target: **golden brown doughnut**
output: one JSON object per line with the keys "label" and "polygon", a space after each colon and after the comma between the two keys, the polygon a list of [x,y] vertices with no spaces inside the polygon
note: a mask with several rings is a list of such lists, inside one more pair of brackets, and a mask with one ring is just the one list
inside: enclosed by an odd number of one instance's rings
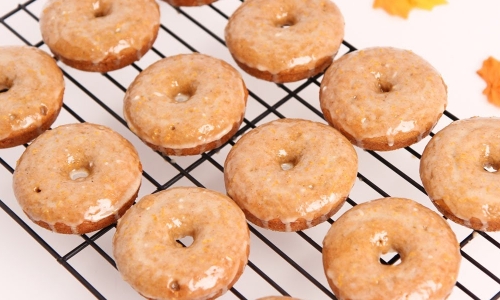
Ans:
{"label": "golden brown doughnut", "polygon": [[140,73],[127,90],[124,101],[124,115],[130,129],[150,147],[167,155],[195,155],[219,147],[235,134],[243,120],[248,92],[240,75],[233,67],[221,60],[204,55],[195,53],[174,56],[163,59],[153,64]]}
{"label": "golden brown doughnut", "polygon": [[2,46],[0,52],[0,148],[14,147],[29,142],[50,127],[57,117],[62,106],[64,90],[65,86],[62,73],[54,60],[48,54],[34,47],[22,46]]}
{"label": "golden brown doughnut", "polygon": [[500,118],[482,118],[478,117],[453,122],[435,135],[427,145],[422,155],[420,166],[420,176],[425,189],[434,204],[444,215],[457,223],[476,230],[489,231],[500,231],[500,187],[499,183],[500,155]]}
{"label": "golden brown doughnut", "polygon": [[331,0],[311,0],[307,1],[299,0],[247,0],[231,15],[225,30],[225,38],[227,46],[237,64],[245,71],[251,75],[264,80],[276,82],[292,82],[311,77],[323,71],[330,65],[340,46],[344,35],[344,19],[338,7]]}
{"label": "golden brown doughnut", "polygon": [[[217,192],[195,187],[182,187],[166,190],[144,197],[119,220],[113,242],[113,252],[118,269],[126,281],[143,296],[150,299],[213,299],[220,296],[233,286],[243,271],[248,259],[250,238],[247,224],[244,215],[237,205],[228,197]],[[175,241],[190,235],[193,239],[192,244],[184,248]]]}
{"label": "golden brown doughnut", "polygon": [[279,231],[296,231],[306,229],[321,223],[338,211],[345,201],[356,179],[357,171],[357,154],[349,141],[336,130],[325,124],[299,119],[281,119],[260,126],[243,135],[232,148],[225,161],[224,176],[227,193],[242,209],[249,221],[261,227]]}
{"label": "golden brown doughnut", "polygon": [[40,226],[55,232],[81,234],[101,229],[115,222],[133,203],[136,197],[141,183],[142,167],[136,150],[129,142],[117,133],[104,126],[87,123],[64,125],[45,132],[32,142],[20,158],[13,176],[14,193],[21,207],[28,217]]}
{"label": "golden brown doughnut", "polygon": [[417,55],[410,51],[387,47],[375,47],[349,53],[334,61],[323,77],[320,90],[320,102],[322,111],[328,123],[340,131],[354,144],[362,148],[372,150],[392,150],[408,146],[419,141],[428,135],[439,119],[445,109],[447,102],[447,88],[438,72],[427,62]]}
{"label": "golden brown doughnut", "polygon": [[44,41],[57,58],[71,67],[86,71],[106,72],[122,68],[138,60],[152,47],[158,32],[160,21],[160,14],[158,4],[153,0],[48,0],[44,7],[40,17],[41,32]]}
{"label": "golden brown doughnut", "polygon": [[[338,299],[445,299],[451,292],[457,279],[461,258],[459,245],[454,233],[444,219],[429,209],[411,200],[400,198],[384,198],[357,205],[345,213],[332,225],[323,242],[323,263],[328,282]],[[398,252],[401,258],[401,263],[397,265],[382,265],[379,260],[380,256],[389,252]]]}

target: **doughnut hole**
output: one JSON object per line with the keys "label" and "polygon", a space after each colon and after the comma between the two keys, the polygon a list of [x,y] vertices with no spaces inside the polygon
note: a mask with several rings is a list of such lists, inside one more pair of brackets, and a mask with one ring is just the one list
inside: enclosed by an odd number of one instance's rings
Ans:
{"label": "doughnut hole", "polygon": [[399,253],[396,251],[390,250],[390,251],[383,253],[380,254],[379,258],[379,262],[383,265],[391,265],[395,266],[400,264],[401,263],[401,259]]}
{"label": "doughnut hole", "polygon": [[82,181],[86,179],[92,175],[94,170],[94,166],[93,161],[87,158],[79,158],[74,156],[68,155],[67,161],[69,161],[64,168],[63,172],[71,181],[75,181],[77,182]]}
{"label": "doughnut hole", "polygon": [[280,162],[280,166],[283,171],[286,171],[294,169],[295,167],[299,162],[299,161],[298,157],[294,157],[291,159],[285,160],[282,162]]}
{"label": "doughnut hole", "polygon": [[280,156],[278,160],[278,164],[280,165],[281,170],[286,171],[293,170],[300,162],[300,157],[301,156],[292,154],[293,155]]}
{"label": "doughnut hole", "polygon": [[196,233],[194,229],[190,228],[190,229],[186,228],[185,224],[180,224],[180,227],[170,229],[170,235],[173,239],[174,244],[176,247],[183,248],[187,248],[191,247],[194,243],[196,239]]}
{"label": "doughnut hole", "polygon": [[490,145],[488,145],[488,146],[484,152],[480,154],[482,158],[480,161],[480,165],[485,172],[492,173],[497,173],[497,172],[500,168],[500,153],[495,153],[495,151],[490,151],[490,149],[494,149],[494,146]]}
{"label": "doughnut hole", "polygon": [[[379,70],[370,72],[375,80],[374,83],[374,90],[378,93],[388,93],[392,91],[393,89],[393,83],[389,80],[386,79],[386,77],[385,70],[381,69],[383,70]],[[393,78],[391,79],[394,79],[394,75]]]}
{"label": "doughnut hole", "polygon": [[297,167],[300,163],[302,159],[302,153],[303,149],[296,143],[302,139],[302,133],[296,132],[289,136],[289,142],[284,144],[277,152],[277,161],[279,165],[281,170],[288,171],[292,170]]}
{"label": "doughnut hole", "polygon": [[84,167],[76,169],[74,169],[70,171],[69,175],[71,179],[71,180],[76,181],[86,178],[90,175],[90,171],[88,168]]}
{"label": "doughnut hole", "polygon": [[8,78],[3,79],[5,80],[0,80],[0,94],[9,91],[10,87],[11,89],[13,85],[13,81]]}
{"label": "doughnut hole", "polygon": [[500,163],[496,162],[488,161],[483,164],[483,168],[486,172],[493,173],[497,173],[500,167]]}
{"label": "doughnut hole", "polygon": [[172,90],[167,91],[167,96],[172,99],[174,103],[183,103],[188,101],[195,95],[196,91],[196,87],[194,84],[186,82],[177,82],[176,80],[176,86],[173,86]]}
{"label": "doughnut hole", "polygon": [[275,27],[283,29],[287,29],[290,27],[294,26],[298,21],[294,14],[290,13],[290,11],[289,10],[285,8],[283,12],[282,10],[279,14],[277,14],[275,19],[274,22]]}
{"label": "doughnut hole", "polygon": [[393,266],[398,265],[401,263],[405,248],[402,248],[398,242],[394,242],[394,238],[393,234],[389,233],[389,235],[386,230],[382,230],[370,237],[370,242],[372,246],[374,246],[373,258],[377,259],[381,265],[388,266]]}
{"label": "doughnut hole", "polygon": [[188,101],[191,97],[192,95],[188,93],[184,93],[180,92],[181,93],[176,94],[174,98],[176,102],[180,103]]}
{"label": "doughnut hole", "polygon": [[277,21],[276,27],[282,28],[283,29],[287,29],[293,26],[297,23],[296,19],[292,17],[287,17],[283,19]]}
{"label": "doughnut hole", "polygon": [[387,93],[392,91],[393,85],[389,82],[381,80],[379,80],[378,85],[379,88],[381,93]]}
{"label": "doughnut hole", "polygon": [[110,13],[111,15],[111,3],[108,1],[98,0],[94,2],[93,3],[93,9],[94,17],[96,18],[100,18],[108,16]]}
{"label": "doughnut hole", "polygon": [[472,148],[468,151],[474,151],[474,154],[470,156],[469,164],[477,166],[480,170],[478,174],[485,173],[491,173],[496,174],[500,168],[500,151],[495,150],[500,146],[500,144],[496,142],[496,134],[483,135],[480,131],[473,131],[469,138],[477,138],[479,134],[484,142],[476,144],[469,146]]}
{"label": "doughnut hole", "polygon": [[185,247],[187,247],[191,246],[194,241],[194,237],[190,235],[188,235],[183,237],[179,239],[178,238],[178,242],[182,243]]}

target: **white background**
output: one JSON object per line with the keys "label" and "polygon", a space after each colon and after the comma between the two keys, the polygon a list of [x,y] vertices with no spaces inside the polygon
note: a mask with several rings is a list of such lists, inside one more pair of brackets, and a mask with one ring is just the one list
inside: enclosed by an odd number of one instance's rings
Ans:
{"label": "white background", "polygon": [[[485,84],[476,73],[485,58],[491,55],[500,59],[500,2],[495,0],[465,1],[451,0],[449,4],[438,6],[431,12],[420,10],[412,11],[408,20],[391,16],[379,9],[373,10],[371,0],[336,0],[344,16],[346,24],[345,40],[356,47],[389,46],[409,49],[422,56],[440,71],[448,86],[449,96],[448,111],[460,118],[476,116],[500,116],[500,109],[488,103],[482,94]],[[0,299],[92,299],[92,295],[50,255],[2,210],[0,210]],[[165,183],[179,172],[145,146],[121,124],[66,78],[65,103],[85,120],[110,126],[128,138],[139,149],[145,170],[159,182]],[[290,294],[303,299],[328,299],[325,295],[252,233],[251,261]],[[90,246],[67,261],[107,299],[141,299],[139,295],[123,282],[117,272]],[[235,66],[226,48],[164,2],[160,3],[163,25],[199,51],[225,60]],[[432,204],[420,191],[364,151],[357,149],[360,160],[359,171],[390,195],[411,198],[433,209]],[[321,265],[321,254],[295,233],[277,233],[257,229],[320,283],[328,289]],[[11,174],[0,166],[0,199],[25,221],[60,255],[65,255],[84,241],[81,237],[53,234],[30,223],[19,208],[11,190]],[[81,72],[59,64],[69,74],[121,117],[123,92],[102,75]],[[464,258],[458,281],[481,299],[488,299],[500,291],[500,285]],[[500,250],[476,233],[473,240],[462,250],[497,277],[500,277]],[[248,267],[235,288],[248,299],[279,293],[254,271]],[[37,22],[23,10],[6,19],[5,23],[34,45],[41,41]],[[242,74],[249,89],[271,105],[287,95],[287,90]],[[188,14],[222,38],[226,20],[207,7],[183,9]],[[419,183],[418,160],[404,149],[388,153],[380,155]],[[206,161],[189,173],[207,187],[224,192],[221,173]],[[191,52],[162,29],[154,47],[166,55]],[[285,116],[323,121],[294,98],[277,109]],[[351,198],[358,203],[381,197],[378,193],[359,180],[351,193]],[[109,74],[126,88],[138,73],[132,66]],[[0,45],[25,44],[0,23]],[[317,86],[312,83],[298,95],[318,109]],[[0,149],[0,156],[12,167],[25,148]],[[246,119],[251,121],[266,109],[249,97]],[[328,227],[326,223],[304,232],[320,245]],[[229,16],[240,3],[236,0],[221,0],[213,5]],[[97,244],[110,255],[113,229],[98,240]],[[18,3],[8,0],[0,0],[0,17],[17,7]],[[67,111],[63,110],[54,126],[76,121]],[[473,232],[450,222],[460,241]],[[44,1],[39,0],[26,7],[28,11],[38,17]],[[137,65],[143,68],[160,58],[150,52]],[[201,157],[175,158],[176,163],[185,168]],[[230,147],[226,147],[212,157],[222,165]],[[153,192],[156,188],[144,179],[140,196]],[[450,299],[469,299],[461,290],[455,288]],[[421,154],[429,138],[411,147]],[[450,123],[449,118],[443,117],[435,131]],[[184,177],[174,185],[194,185]],[[499,233],[488,233],[493,239],[500,243]],[[271,114],[257,124],[261,124],[277,117]],[[302,82],[285,85],[292,90],[299,86]],[[223,299],[237,299],[229,291]],[[347,203],[334,219],[350,207]],[[343,47],[340,52],[344,53],[348,50]],[[41,49],[48,50],[44,44]]]}

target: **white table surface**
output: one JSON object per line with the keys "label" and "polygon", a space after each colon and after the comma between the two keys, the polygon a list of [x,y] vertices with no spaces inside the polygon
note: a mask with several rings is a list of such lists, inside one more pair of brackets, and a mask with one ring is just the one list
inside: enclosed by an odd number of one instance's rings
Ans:
{"label": "white table surface", "polygon": [[[437,6],[433,11],[414,10],[407,20],[391,16],[381,10],[372,8],[372,0],[337,0],[346,22],[345,40],[356,47],[389,46],[409,49],[422,56],[439,70],[448,86],[449,96],[448,110],[460,119],[475,116],[500,116],[500,109],[488,103],[482,91],[486,85],[476,73],[485,58],[491,55],[500,59],[500,1],[491,0],[473,1],[450,0],[448,5]],[[9,216],[0,209],[0,299],[93,299],[92,294],[83,286]],[[145,170],[163,184],[178,173],[175,169],[141,143],[137,138],[66,78],[65,103],[85,120],[110,126],[128,138],[139,149]],[[67,261],[107,299],[142,299],[120,277],[113,267],[89,246]],[[252,247],[250,260],[293,296],[305,299],[327,299],[326,295],[320,291],[252,234]],[[225,60],[235,66],[226,48],[168,5],[161,2],[162,24],[180,36],[199,51]],[[420,192],[365,152],[357,149],[360,159],[359,171],[391,195],[411,198],[435,210],[429,200]],[[257,229],[321,283],[328,288],[321,266],[321,255],[295,233],[277,233]],[[0,199],[50,245],[59,255],[64,255],[84,241],[81,237],[54,234],[33,224],[23,215],[12,193],[10,172],[0,166]],[[100,74],[94,74],[77,71],[58,63],[62,68],[121,116],[123,93]],[[500,291],[500,285],[475,267],[468,261],[463,260],[458,281],[482,299],[489,299]],[[477,234],[463,250],[496,276],[500,277],[500,250]],[[248,299],[279,293],[248,267],[235,288]],[[37,22],[25,12],[21,10],[4,22],[34,44],[41,41]],[[380,154],[419,183],[418,160],[404,149]],[[226,20],[207,7],[183,9],[190,15],[222,38]],[[283,89],[243,74],[249,89],[271,104],[287,95]],[[209,188],[224,192],[221,173],[205,161],[201,166],[191,171],[192,175]],[[162,30],[154,47],[166,55],[191,52]],[[281,106],[278,110],[288,117],[300,117],[321,121],[319,117],[293,101]],[[350,196],[358,203],[381,197],[377,193],[358,180]],[[129,67],[109,74],[126,87],[138,73],[134,68]],[[25,44],[4,25],[0,24],[0,45]],[[0,157],[12,166],[25,148],[21,146],[10,149],[0,149]],[[304,232],[320,245],[328,227],[326,223]],[[317,86],[313,85],[300,92],[300,96],[318,108]],[[215,6],[228,15],[240,4],[238,0],[220,0]],[[246,118],[252,120],[265,109],[250,98]],[[113,229],[98,240],[97,244],[110,255]],[[0,0],[0,17],[17,7],[17,0]],[[449,223],[460,241],[473,231],[457,225]],[[67,111],[63,110],[54,126],[76,121]],[[44,1],[38,0],[26,7],[28,11],[38,17]],[[149,52],[137,65],[143,68],[160,58]],[[174,158],[179,165],[185,168],[200,157]],[[454,288],[450,299],[470,299],[459,288]],[[153,192],[155,187],[144,180],[140,196]],[[226,147],[213,157],[222,164],[230,147]],[[428,138],[411,147],[421,154]],[[450,123],[449,118],[443,117],[435,131]],[[500,242],[500,233],[488,233],[495,241]],[[174,185],[194,185],[184,178]],[[285,85],[293,91],[302,82]],[[232,293],[228,292],[222,299],[237,299]],[[263,119],[259,124],[277,118],[271,115]],[[334,219],[351,206],[346,204]],[[44,44],[41,49],[48,50]]]}

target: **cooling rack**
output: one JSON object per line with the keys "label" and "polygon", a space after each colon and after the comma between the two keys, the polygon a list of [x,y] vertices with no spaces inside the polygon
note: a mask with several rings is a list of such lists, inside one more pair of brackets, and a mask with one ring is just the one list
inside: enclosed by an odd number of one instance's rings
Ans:
{"label": "cooling rack", "polygon": [[[295,83],[274,84],[256,79],[241,72],[249,89],[248,105],[244,121],[235,138],[218,149],[193,157],[166,157],[152,151],[128,130],[122,114],[122,100],[127,87],[142,69],[161,58],[180,53],[200,52],[223,59],[236,67],[225,46],[223,32],[228,17],[242,2],[238,0],[222,0],[208,6],[176,9],[161,1],[161,26],[158,38],[153,47],[141,60],[123,69],[103,74],[81,72],[59,63],[65,77],[66,89],[63,108],[54,126],[78,122],[91,122],[109,126],[131,141],[138,150],[144,167],[143,183],[138,197],[174,186],[198,186],[224,192],[223,165],[226,155],[238,137],[259,125],[278,118],[293,117],[324,122],[319,106],[318,95],[321,75]],[[91,234],[72,236],[54,234],[31,223],[18,206],[11,188],[12,176],[17,160],[27,145],[0,150],[0,244],[0,283],[0,299],[25,299],[35,297],[43,299],[91,299],[142,299],[119,276],[112,257],[111,240],[115,230],[112,226]],[[364,151],[356,148],[359,159],[359,170],[356,183],[347,202],[333,218],[313,228],[298,233],[279,233],[259,228],[249,224],[251,235],[251,251],[249,263],[239,281],[220,299],[253,299],[268,295],[290,295],[304,299],[335,299],[324,277],[321,259],[322,241],[331,223],[352,206],[377,198],[395,196],[410,198],[434,210],[420,182],[418,171],[419,159],[429,137],[412,146],[391,152]],[[500,235],[470,230],[448,221],[460,241],[462,261],[459,277],[450,299],[500,299]],[[0,45],[31,45],[49,52],[39,34],[38,19],[44,0],[32,0],[20,4],[0,3]],[[436,127],[434,133],[458,118],[447,110]],[[381,264],[396,264],[399,257],[393,253],[381,257]],[[338,57],[357,48],[344,40]]]}

